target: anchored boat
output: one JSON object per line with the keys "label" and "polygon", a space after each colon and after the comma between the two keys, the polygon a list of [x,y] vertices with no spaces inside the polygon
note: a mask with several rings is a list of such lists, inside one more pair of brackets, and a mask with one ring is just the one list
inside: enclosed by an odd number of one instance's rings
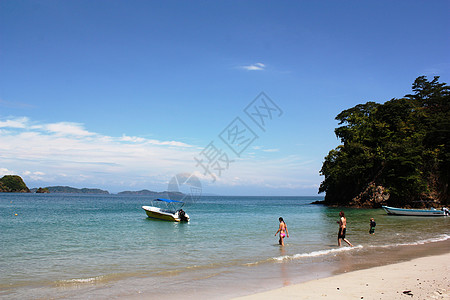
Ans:
{"label": "anchored boat", "polygon": [[431,209],[407,209],[397,208],[386,206],[382,206],[382,207],[386,212],[388,214],[392,215],[413,216],[445,216],[447,211],[443,210],[437,210],[433,208]]}
{"label": "anchored boat", "polygon": [[151,206],[142,206],[146,213],[149,218],[164,220],[178,222],[187,222],[190,220],[189,215],[185,213],[182,209],[184,202],[175,200],[166,199],[162,199],[158,198],[158,199],[153,200]]}

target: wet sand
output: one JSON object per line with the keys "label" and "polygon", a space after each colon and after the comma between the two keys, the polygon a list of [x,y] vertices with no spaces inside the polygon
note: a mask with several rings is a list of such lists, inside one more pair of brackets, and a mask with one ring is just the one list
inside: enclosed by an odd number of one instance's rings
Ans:
{"label": "wet sand", "polygon": [[439,255],[417,258],[404,262],[350,272],[326,278],[318,279],[265,292],[242,297],[237,299],[245,300],[258,299],[387,299],[450,299],[450,253]]}

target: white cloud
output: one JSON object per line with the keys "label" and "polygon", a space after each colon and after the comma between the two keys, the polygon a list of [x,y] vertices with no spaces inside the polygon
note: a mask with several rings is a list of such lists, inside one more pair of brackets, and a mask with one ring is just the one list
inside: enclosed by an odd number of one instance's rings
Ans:
{"label": "white cloud", "polygon": [[14,172],[9,170],[6,168],[0,168],[0,176],[2,176],[2,177],[6,175],[13,175],[14,173]]}
{"label": "white cloud", "polygon": [[27,170],[28,171],[25,171],[21,174],[24,180],[26,181],[29,179],[33,180],[34,181],[44,180],[45,178],[45,174],[44,172],[36,171],[32,172]]}
{"label": "white cloud", "polygon": [[54,133],[60,135],[64,135],[85,136],[91,136],[96,134],[91,132],[90,132],[84,129],[82,125],[77,123],[65,122],[61,122],[57,123],[52,123],[43,125],[42,128],[43,129],[52,133]]}
{"label": "white cloud", "polygon": [[156,145],[167,146],[184,147],[194,147],[191,145],[189,145],[185,143],[174,141],[164,141],[152,140],[147,141],[151,144]]}
{"label": "white cloud", "polygon": [[[103,135],[86,130],[82,124],[65,122],[33,124],[26,118],[12,118],[5,120],[1,120],[1,126],[15,129],[0,131],[0,172],[20,174],[31,180],[46,180],[58,185],[63,178],[67,182],[100,186],[104,184],[113,185],[129,185],[136,182],[147,182],[152,179],[161,182],[167,181],[174,174],[195,168],[193,156],[198,152],[193,146],[180,141],[168,141],[128,136],[117,137]],[[13,168],[17,172],[10,172],[6,167]]]}
{"label": "white cloud", "polygon": [[[310,185],[318,181],[317,167],[315,163],[296,156],[278,156],[257,155],[266,152],[278,152],[278,149],[265,149],[261,146],[253,146],[256,154],[245,158],[229,157],[232,161],[212,185],[212,177],[194,160],[204,148],[194,145],[190,145],[181,141],[149,139],[143,137],[123,135],[115,137],[92,132],[84,128],[83,124],[64,122],[47,124],[33,122],[26,118],[11,118],[7,120],[0,120],[4,127],[12,129],[0,131],[0,175],[17,174],[22,176],[29,187],[56,185],[64,185],[105,188],[114,192],[130,188],[143,188],[165,190],[168,182],[175,174],[186,172],[193,173],[206,185],[222,188],[231,187],[284,187],[288,189]],[[314,180],[305,180],[305,176]]]}
{"label": "white cloud", "polygon": [[258,62],[251,65],[241,66],[241,68],[250,71],[258,71],[265,70],[265,64],[261,63]]}
{"label": "white cloud", "polygon": [[277,152],[280,150],[278,149],[265,149],[261,151],[265,152]]}
{"label": "white cloud", "polygon": [[[248,188],[256,188],[258,194],[264,189],[269,189],[278,191],[285,190],[291,191],[309,189],[318,190],[312,187],[317,186],[320,181],[320,177],[317,170],[317,162],[305,160],[304,158],[294,155],[272,158],[270,159],[259,157],[232,162],[228,169],[224,171],[221,176],[216,177],[214,181],[211,175],[196,171],[195,175],[200,178],[206,187],[215,187],[222,189],[228,190],[227,187],[232,187],[238,189],[243,187]],[[233,193],[230,189],[229,193]]]}
{"label": "white cloud", "polygon": [[23,175],[28,176],[32,175],[36,175],[41,176],[46,174],[43,172],[38,171],[32,172],[27,170],[27,171],[24,172]]}
{"label": "white cloud", "polygon": [[[274,148],[272,149],[264,149],[264,147],[260,146],[252,146],[252,149],[256,150],[260,150],[260,151],[269,153],[272,152],[278,152],[281,150],[279,149]],[[253,152],[252,154],[254,154]]]}
{"label": "white cloud", "polygon": [[138,143],[142,143],[146,141],[146,140],[145,138],[137,137],[132,136],[134,137],[123,135],[122,136],[120,139],[122,141],[127,142]]}
{"label": "white cloud", "polygon": [[133,143],[145,143],[153,145],[164,146],[184,147],[189,148],[194,146],[182,142],[174,141],[161,141],[153,139],[148,139],[140,137],[122,135],[122,136],[119,140],[121,141]]}
{"label": "white cloud", "polygon": [[9,119],[4,121],[0,121],[0,128],[26,128],[29,121],[29,119],[25,117],[20,117],[22,118]]}

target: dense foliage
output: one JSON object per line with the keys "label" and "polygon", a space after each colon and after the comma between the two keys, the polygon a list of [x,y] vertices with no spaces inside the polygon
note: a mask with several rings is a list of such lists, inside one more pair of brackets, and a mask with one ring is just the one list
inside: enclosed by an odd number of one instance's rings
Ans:
{"label": "dense foliage", "polygon": [[[329,152],[324,161],[320,174],[326,176],[319,189],[319,193],[326,192],[325,203],[331,205],[359,205],[354,200],[369,190],[368,199],[363,206],[375,207],[384,204],[407,207],[436,206],[449,203],[450,159],[450,87],[443,83],[438,82],[438,75],[430,82],[424,75],[416,79],[412,86],[413,93],[400,99],[393,99],[382,104],[368,102],[343,111],[336,118],[341,126],[335,129],[336,136],[340,139],[342,144]],[[381,190],[385,196],[379,201],[374,201],[372,192]]]}
{"label": "dense foliage", "polygon": [[48,188],[44,188],[40,187],[36,190],[36,193],[49,193],[49,189]]}
{"label": "dense foliage", "polygon": [[0,192],[30,192],[30,191],[20,176],[14,175],[6,175],[1,178],[0,179]]}

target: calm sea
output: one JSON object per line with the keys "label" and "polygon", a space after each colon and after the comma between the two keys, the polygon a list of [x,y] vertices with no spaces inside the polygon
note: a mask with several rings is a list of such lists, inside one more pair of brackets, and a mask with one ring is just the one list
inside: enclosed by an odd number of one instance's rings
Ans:
{"label": "calm sea", "polygon": [[[388,216],[380,209],[344,209],[348,220],[347,237],[356,247],[337,247],[337,222],[340,209],[309,204],[322,197],[203,197],[195,203],[184,207],[191,218],[190,223],[175,223],[148,219],[141,206],[150,204],[151,198],[142,196],[43,194],[11,194],[1,193],[0,198],[0,297],[11,299],[95,299],[128,298],[197,298],[201,296],[226,299],[231,297],[329,275],[339,271],[346,271],[344,266],[368,263],[369,258],[378,253],[378,260],[390,257],[401,260],[398,253],[402,249],[419,249],[422,244],[434,244],[448,247],[450,240],[450,218],[402,217]],[[280,215],[286,221],[290,235],[284,247],[278,246],[275,235]],[[376,218],[377,226],[374,235],[368,235],[370,217]]]}

